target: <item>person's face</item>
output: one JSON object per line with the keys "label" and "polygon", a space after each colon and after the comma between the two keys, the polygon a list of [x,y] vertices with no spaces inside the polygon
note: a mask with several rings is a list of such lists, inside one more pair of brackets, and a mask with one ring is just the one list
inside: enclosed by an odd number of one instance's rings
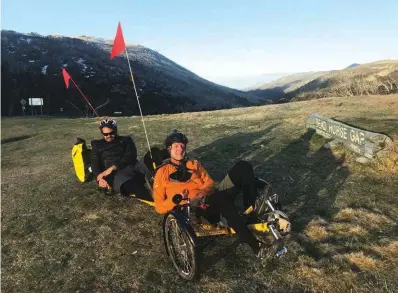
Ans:
{"label": "person's face", "polygon": [[182,143],[174,143],[169,147],[170,157],[173,159],[179,161],[183,159],[184,159],[186,152],[186,145],[185,145]]}
{"label": "person's face", "polygon": [[102,129],[102,133],[104,137],[105,141],[110,142],[114,140],[115,139],[116,131],[112,129],[107,127],[103,127]]}

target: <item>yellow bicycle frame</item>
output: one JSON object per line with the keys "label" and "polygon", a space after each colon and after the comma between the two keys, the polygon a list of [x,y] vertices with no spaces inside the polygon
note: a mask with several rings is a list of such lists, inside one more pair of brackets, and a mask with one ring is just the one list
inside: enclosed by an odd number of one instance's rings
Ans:
{"label": "yellow bicycle frame", "polygon": [[[195,232],[196,236],[200,237],[220,235],[232,235],[237,233],[230,227],[220,227],[215,225],[207,224],[198,224],[193,227]],[[255,223],[248,225],[249,230],[257,232],[265,233],[269,232],[269,229],[267,223]],[[154,207],[154,202],[141,199],[137,198],[135,194],[132,194],[129,196],[135,198],[144,203],[153,207]],[[251,205],[243,214],[248,214],[253,211],[253,207]]]}

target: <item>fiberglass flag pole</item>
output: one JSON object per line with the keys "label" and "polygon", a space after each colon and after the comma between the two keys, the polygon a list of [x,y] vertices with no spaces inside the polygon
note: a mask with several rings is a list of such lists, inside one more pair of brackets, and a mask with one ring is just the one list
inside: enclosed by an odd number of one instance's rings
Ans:
{"label": "fiberglass flag pole", "polygon": [[129,59],[126,45],[124,39],[120,22],[119,21],[116,34],[112,48],[111,53],[111,60],[118,55],[125,51],[126,56],[129,68],[131,79],[133,83],[133,86],[139,108],[140,113],[146,138],[148,146],[150,157],[152,161],[153,165],[153,168],[156,169],[156,165],[153,159],[152,155],[149,141],[145,125],[141,108],[139,100],[139,96],[138,96],[132,71]]}
{"label": "fiberglass flag pole", "polygon": [[69,87],[69,80],[71,80],[78,90],[83,97],[87,102],[95,114],[96,114],[98,118],[99,116],[91,104],[83,93],[74,81],[66,70],[67,69],[63,68],[62,71],[63,76],[66,88],[68,89]]}

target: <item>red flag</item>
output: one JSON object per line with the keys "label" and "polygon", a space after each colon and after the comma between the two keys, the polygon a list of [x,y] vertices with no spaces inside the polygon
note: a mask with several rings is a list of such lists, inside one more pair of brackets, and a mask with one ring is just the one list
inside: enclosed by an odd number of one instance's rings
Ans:
{"label": "red flag", "polygon": [[116,56],[123,52],[124,51],[126,47],[122,31],[120,22],[119,21],[116,34],[113,45],[111,53],[111,60]]}
{"label": "red flag", "polygon": [[67,89],[69,86],[69,79],[71,79],[70,75],[68,73],[65,69],[64,67],[62,70],[62,72],[63,76],[66,87]]}

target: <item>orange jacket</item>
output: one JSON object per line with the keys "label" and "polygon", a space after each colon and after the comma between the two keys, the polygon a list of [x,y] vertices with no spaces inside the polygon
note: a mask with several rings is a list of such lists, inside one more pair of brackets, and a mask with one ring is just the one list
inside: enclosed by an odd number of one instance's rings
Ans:
{"label": "orange jacket", "polygon": [[158,169],[155,176],[153,188],[155,208],[158,213],[163,214],[173,209],[175,205],[172,200],[173,196],[178,193],[182,193],[184,189],[188,189],[188,197],[192,199],[199,195],[205,195],[214,189],[214,181],[209,176],[205,169],[200,164],[197,160],[188,160],[186,163],[186,167],[191,170],[192,176],[187,182],[174,182],[169,179],[170,174],[176,171],[176,167],[171,164],[167,164]]}

